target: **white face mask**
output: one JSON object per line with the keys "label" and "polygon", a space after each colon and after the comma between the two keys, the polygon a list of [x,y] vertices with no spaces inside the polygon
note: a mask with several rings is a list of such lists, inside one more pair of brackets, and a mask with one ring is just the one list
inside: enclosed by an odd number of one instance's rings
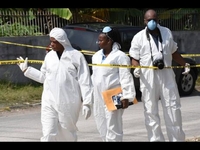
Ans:
{"label": "white face mask", "polygon": [[154,30],[157,26],[157,25],[156,21],[152,20],[150,20],[147,24],[148,29],[150,30]]}

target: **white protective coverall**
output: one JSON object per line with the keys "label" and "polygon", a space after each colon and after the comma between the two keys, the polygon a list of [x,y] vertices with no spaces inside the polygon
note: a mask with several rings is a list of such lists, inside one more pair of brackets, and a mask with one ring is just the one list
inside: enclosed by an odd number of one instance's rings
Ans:
{"label": "white protective coverall", "polygon": [[[140,89],[142,93],[142,99],[144,106],[145,125],[148,133],[148,137],[149,141],[165,141],[163,134],[161,130],[160,120],[158,108],[158,102],[160,97],[161,101],[162,107],[163,109],[163,113],[165,121],[166,129],[169,141],[185,141],[185,135],[182,129],[182,122],[180,98],[177,86],[175,79],[175,74],[172,69],[167,69],[165,68],[161,70],[160,69],[156,70],[148,68],[141,68],[140,77]],[[158,49],[151,35],[149,33],[150,39],[150,44],[147,39],[146,32],[147,27],[134,36],[131,42],[131,47],[129,52],[130,56],[137,60],[139,60],[140,66],[153,66],[151,56],[151,51],[152,49],[152,54],[154,58],[159,57],[158,50],[163,50],[164,58],[164,62],[165,66],[172,66],[172,55],[177,49],[177,43],[174,42],[173,37],[171,31],[167,28],[163,27],[158,24],[157,26],[160,30],[163,41],[161,45],[159,40]]]}
{"label": "white protective coverall", "polygon": [[86,105],[91,105],[93,96],[92,84],[90,75],[88,65],[82,53],[72,47],[65,33],[55,29],[50,32],[50,37],[54,37],[58,42],[62,44],[65,48],[59,61],[57,53],[53,50],[47,53],[45,57],[44,62],[41,67],[40,71],[30,66],[29,66],[24,75],[38,82],[43,83],[43,88],[41,110],[41,119],[43,135],[41,138],[41,141],[77,141],[77,128],[76,124],[79,117],[80,110],[81,108],[81,104]]}
{"label": "white protective coverall", "polygon": [[[133,76],[132,75],[129,68],[107,67],[97,66],[93,66],[93,71],[92,78],[94,89],[94,106],[93,108],[95,121],[97,126],[97,128],[103,141],[122,141],[123,137],[123,128],[122,117],[124,110],[125,109],[120,109],[113,111],[108,111],[105,104],[102,96],[102,92],[106,90],[121,86],[122,88],[123,99],[129,99],[130,103],[134,99],[136,94],[135,91]],[[118,49],[118,45],[114,42],[112,49],[112,50],[105,60],[102,63],[102,57],[104,56],[103,51],[103,49],[100,50],[93,55],[92,59],[92,63],[95,64],[109,64],[126,65],[130,65],[130,58],[124,53],[120,50]]]}

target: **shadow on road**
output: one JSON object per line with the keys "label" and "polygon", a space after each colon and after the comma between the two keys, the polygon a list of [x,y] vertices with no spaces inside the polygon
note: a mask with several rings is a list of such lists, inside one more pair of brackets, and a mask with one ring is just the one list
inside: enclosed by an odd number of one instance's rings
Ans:
{"label": "shadow on road", "polygon": [[191,95],[187,96],[180,96],[183,97],[196,96],[200,96],[200,87],[196,87],[192,93]]}
{"label": "shadow on road", "polygon": [[195,89],[191,95],[194,96],[200,96],[200,90]]}

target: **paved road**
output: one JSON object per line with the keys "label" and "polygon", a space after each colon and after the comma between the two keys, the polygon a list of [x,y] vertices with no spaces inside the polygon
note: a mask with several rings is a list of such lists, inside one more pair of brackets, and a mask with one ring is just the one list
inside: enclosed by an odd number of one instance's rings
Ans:
{"label": "paved road", "polygon": [[[39,141],[42,134],[41,132],[40,113],[40,106],[36,106],[31,108],[25,109],[17,109],[10,112],[6,112],[0,113],[0,141]],[[186,139],[191,139],[196,137],[200,137],[200,92],[197,92],[191,96],[187,97],[181,97],[182,106],[183,128],[186,134]],[[146,130],[144,125],[143,106],[141,101],[138,104],[131,106],[127,109],[126,109],[123,117],[124,125],[124,141],[147,141],[147,137]],[[84,120],[83,116],[80,113],[80,117],[77,125],[79,129],[78,136],[78,141],[101,141],[97,132],[93,116],[91,116],[88,120]],[[163,122],[162,109],[160,105],[159,106],[160,110],[162,127],[164,134],[167,140],[165,127]]]}

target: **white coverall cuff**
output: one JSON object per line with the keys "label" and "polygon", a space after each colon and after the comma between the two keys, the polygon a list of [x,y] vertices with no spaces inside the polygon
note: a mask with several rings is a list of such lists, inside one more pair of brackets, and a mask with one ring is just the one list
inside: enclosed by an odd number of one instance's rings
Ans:
{"label": "white coverall cuff", "polygon": [[24,77],[25,76],[37,82],[42,83],[44,82],[44,79],[39,75],[41,75],[40,71],[30,66],[29,66],[24,73]]}
{"label": "white coverall cuff", "polygon": [[125,100],[123,99],[128,99],[129,102],[133,102],[133,99],[135,98],[127,98],[121,97],[120,101]]}
{"label": "white coverall cuff", "polygon": [[84,103],[83,101],[83,106],[89,106],[91,108],[92,107],[92,103]]}

